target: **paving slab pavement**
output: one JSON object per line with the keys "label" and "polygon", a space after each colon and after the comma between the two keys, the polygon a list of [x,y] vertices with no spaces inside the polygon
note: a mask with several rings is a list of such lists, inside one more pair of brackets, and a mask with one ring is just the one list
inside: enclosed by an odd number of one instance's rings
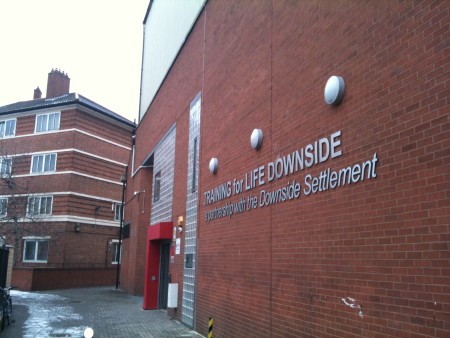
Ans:
{"label": "paving slab pavement", "polygon": [[60,337],[83,338],[83,332],[88,326],[94,330],[94,338],[103,338],[107,337],[118,338],[202,338],[195,331],[170,318],[164,310],[142,310],[142,297],[133,296],[112,287],[96,287],[94,288],[85,288],[32,292],[23,292],[15,290],[11,292],[13,303],[13,322],[0,334],[0,338],[16,338],[20,337],[33,338]]}

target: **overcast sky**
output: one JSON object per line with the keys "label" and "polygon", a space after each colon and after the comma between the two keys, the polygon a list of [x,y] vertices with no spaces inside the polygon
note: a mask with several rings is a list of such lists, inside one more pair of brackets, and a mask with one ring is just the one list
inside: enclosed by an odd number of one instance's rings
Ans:
{"label": "overcast sky", "polygon": [[150,0],[9,0],[1,0],[0,8],[0,106],[33,99],[33,90],[39,85],[44,97],[46,93],[47,77],[52,68],[57,68],[67,73],[71,79],[70,92],[76,92],[131,120],[137,119],[139,106],[140,73],[141,65],[143,33],[143,20]]}

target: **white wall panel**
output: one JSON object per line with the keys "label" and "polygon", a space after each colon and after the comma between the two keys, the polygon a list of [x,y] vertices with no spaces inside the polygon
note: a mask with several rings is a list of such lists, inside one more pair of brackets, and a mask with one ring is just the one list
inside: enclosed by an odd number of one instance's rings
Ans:
{"label": "white wall panel", "polygon": [[202,8],[206,0],[153,0],[148,14],[144,23],[144,39],[141,82],[140,113],[139,116],[141,120],[148,108],[190,31]]}

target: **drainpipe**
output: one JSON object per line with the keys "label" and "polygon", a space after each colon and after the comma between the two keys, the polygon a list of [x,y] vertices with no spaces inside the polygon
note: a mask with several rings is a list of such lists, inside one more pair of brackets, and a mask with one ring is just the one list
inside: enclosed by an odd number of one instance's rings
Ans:
{"label": "drainpipe", "polygon": [[124,201],[125,187],[127,179],[126,175],[121,175],[122,189],[122,200],[120,218],[119,242],[118,249],[118,258],[116,276],[116,287],[114,288],[118,289],[119,283],[120,268],[121,262],[121,251],[122,241],[123,227],[124,207]]}

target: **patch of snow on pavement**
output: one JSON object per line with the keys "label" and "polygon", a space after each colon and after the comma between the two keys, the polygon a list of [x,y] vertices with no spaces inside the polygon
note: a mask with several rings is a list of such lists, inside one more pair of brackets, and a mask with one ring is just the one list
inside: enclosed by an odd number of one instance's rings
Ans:
{"label": "patch of snow on pavement", "polygon": [[30,338],[47,337],[83,337],[83,332],[85,327],[79,326],[80,327],[61,328],[61,322],[66,321],[74,321],[83,320],[82,316],[74,312],[72,307],[68,304],[68,299],[57,295],[47,294],[39,292],[24,292],[12,289],[11,294],[14,304],[22,305],[28,307],[29,316],[24,325],[24,337]]}

